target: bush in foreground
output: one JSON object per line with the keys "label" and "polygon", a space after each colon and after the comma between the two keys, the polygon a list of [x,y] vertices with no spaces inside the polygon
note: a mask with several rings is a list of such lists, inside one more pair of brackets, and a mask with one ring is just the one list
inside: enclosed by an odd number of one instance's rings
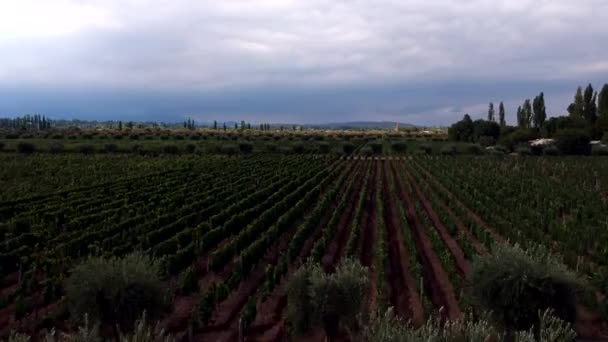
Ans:
{"label": "bush in foreground", "polygon": [[402,153],[406,152],[407,148],[407,144],[404,142],[393,142],[391,145],[392,150],[396,153]]}
{"label": "bush in foreground", "polygon": [[27,142],[19,142],[17,146],[17,151],[22,154],[30,154],[35,152],[36,150],[36,148],[34,144]]}
{"label": "bush in foreground", "polygon": [[155,260],[141,254],[135,253],[122,258],[114,258],[92,257],[75,267],[66,281],[65,288],[69,311],[73,317],[83,317],[87,314],[94,320],[111,325],[117,325],[123,330],[129,331],[145,310],[152,319],[156,317],[164,310],[166,302],[164,286],[159,276],[159,263]]}
{"label": "bush in foreground", "polygon": [[555,136],[556,145],[562,154],[569,155],[589,155],[591,152],[590,138],[587,132],[583,130],[577,129],[566,129],[557,132]]}
{"label": "bush in foreground", "polygon": [[366,299],[368,284],[367,269],[357,262],[345,259],[337,268],[335,273],[329,274],[325,273],[318,264],[306,264],[296,272],[288,285],[288,304],[287,311],[288,319],[295,334],[300,335],[305,334],[315,327],[323,326],[327,336],[330,340],[337,335],[341,327],[352,331],[357,325],[357,320],[361,315]]}
{"label": "bush in foreground", "polygon": [[[501,341],[505,340],[505,334],[500,332],[484,319],[475,321],[471,320],[463,320],[449,321],[442,323],[432,318],[428,320],[421,328],[414,328],[408,323],[395,316],[390,308],[386,313],[375,315],[364,329],[361,340],[368,342],[462,342],[478,342]],[[515,333],[512,340],[519,342],[534,342],[538,341],[549,342],[560,342],[573,341],[577,336],[569,324],[556,318],[548,311],[539,313],[538,318],[540,325],[539,340],[535,337],[533,331],[523,331]]]}
{"label": "bush in foreground", "polygon": [[481,307],[493,313],[494,318],[502,324],[507,331],[521,331],[540,326],[538,313],[550,309],[554,310],[556,316],[569,323],[573,323],[576,317],[576,293],[581,286],[574,274],[569,271],[560,261],[551,256],[550,252],[539,245],[525,251],[517,245],[511,246],[504,244],[495,245],[492,255],[475,259],[472,265],[471,287],[473,297]]}

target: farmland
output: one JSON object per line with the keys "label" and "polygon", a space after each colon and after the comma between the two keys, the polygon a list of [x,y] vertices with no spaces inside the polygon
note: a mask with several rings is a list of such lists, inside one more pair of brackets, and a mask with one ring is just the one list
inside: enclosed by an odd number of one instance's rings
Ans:
{"label": "farmland", "polygon": [[[286,314],[287,282],[307,258],[319,263],[325,271],[332,272],[343,258],[353,258],[368,268],[371,280],[368,305],[370,311],[392,307],[398,315],[420,326],[429,316],[456,320],[473,309],[466,293],[474,257],[487,254],[495,241],[508,241],[526,246],[538,242],[564,258],[566,265],[592,280],[604,273],[608,256],[608,163],[601,158],[585,157],[536,158],[475,156],[425,156],[341,157],[331,154],[257,154],[247,157],[216,155],[147,156],[99,154],[84,156],[73,154],[23,156],[9,153],[0,155],[0,238],[0,336],[7,336],[12,329],[34,334],[50,327],[72,330],[63,284],[72,266],[89,256],[124,256],[137,250],[161,260],[163,277],[173,302],[161,320],[162,327],[179,338],[189,336],[197,340],[234,340],[242,327],[248,340],[277,341],[287,336]],[[592,335],[600,317],[591,313],[579,316],[575,329],[582,335]],[[186,271],[194,273],[198,286],[190,293],[180,291],[179,280]]]}

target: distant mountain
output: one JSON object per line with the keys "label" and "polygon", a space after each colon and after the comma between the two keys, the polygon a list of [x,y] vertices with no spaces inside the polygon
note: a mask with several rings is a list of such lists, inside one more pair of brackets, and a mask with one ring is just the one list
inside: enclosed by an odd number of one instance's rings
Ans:
{"label": "distant mountain", "polygon": [[[316,124],[306,125],[304,126],[319,128],[344,129],[388,129],[396,127],[396,122],[384,121],[353,121],[351,122],[338,122],[334,123]],[[399,123],[399,128],[417,127],[415,125],[404,123]]]}

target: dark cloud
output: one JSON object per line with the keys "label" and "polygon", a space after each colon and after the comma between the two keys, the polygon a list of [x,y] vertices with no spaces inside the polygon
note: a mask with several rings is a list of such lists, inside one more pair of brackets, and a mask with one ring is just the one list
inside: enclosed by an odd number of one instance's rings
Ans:
{"label": "dark cloud", "polygon": [[312,122],[351,120],[397,120],[423,124],[446,124],[468,112],[481,117],[488,102],[504,100],[511,113],[522,100],[544,90],[553,114],[561,114],[578,85],[593,81],[599,88],[608,75],[607,46],[603,42],[608,41],[608,2],[601,0],[479,0],[347,1],[325,0],[296,1],[260,0],[195,1],[77,0],[22,1],[0,4],[0,116],[39,112],[64,117],[153,119],[178,121],[190,115],[206,119]]}

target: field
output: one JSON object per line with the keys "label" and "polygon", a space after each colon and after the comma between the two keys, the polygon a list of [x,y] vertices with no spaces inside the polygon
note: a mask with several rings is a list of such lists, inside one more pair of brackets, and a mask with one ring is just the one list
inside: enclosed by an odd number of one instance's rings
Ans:
{"label": "field", "polygon": [[[339,157],[329,154],[256,154],[250,157],[215,155],[149,156],[100,154],[85,156],[75,154],[22,156],[8,153],[0,154],[0,270],[0,337],[15,329],[32,333],[53,327],[71,330],[62,284],[70,267],[88,255],[125,255],[136,250],[162,259],[167,287],[175,298],[161,325],[177,337],[191,336],[198,340],[234,340],[242,324],[247,340],[274,341],[286,337],[286,285],[290,277],[307,258],[320,262],[325,270],[332,271],[342,258],[352,257],[370,269],[371,284],[369,310],[393,307],[397,314],[419,325],[428,317],[460,318],[472,308],[466,292],[473,257],[486,254],[494,241],[507,241],[525,246],[539,242],[562,256],[567,265],[592,279],[608,263],[608,162],[599,158],[569,157],[501,158],[485,156],[425,156]],[[581,336],[593,336],[601,319],[582,304],[576,328]],[[179,275],[189,268],[195,269],[199,290],[185,296],[177,290]],[[207,325],[191,325],[193,313]]]}

